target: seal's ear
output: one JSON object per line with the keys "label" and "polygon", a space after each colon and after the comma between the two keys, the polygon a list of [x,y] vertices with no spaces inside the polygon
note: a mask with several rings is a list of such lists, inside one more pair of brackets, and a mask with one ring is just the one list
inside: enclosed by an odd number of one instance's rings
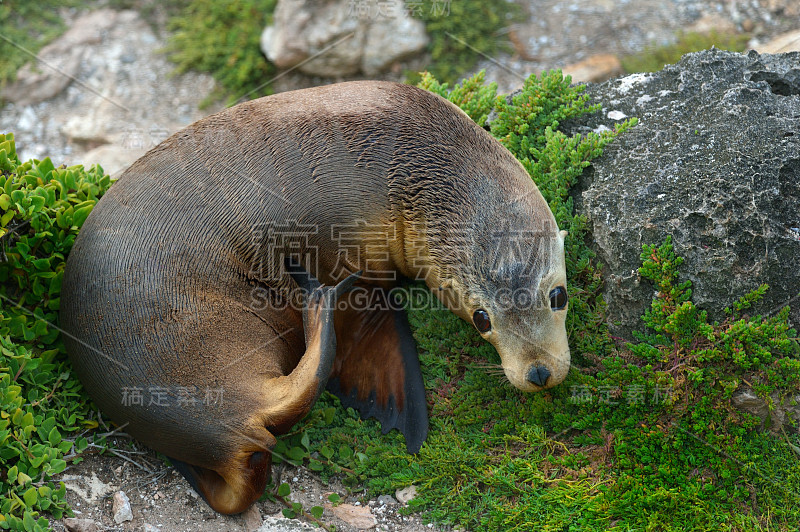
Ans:
{"label": "seal's ear", "polygon": [[561,230],[559,233],[561,240],[564,240],[568,234],[568,231],[564,230]]}
{"label": "seal's ear", "polygon": [[439,287],[438,288],[439,290],[443,290],[452,288],[453,286],[453,282],[452,278],[446,278],[441,282]]}
{"label": "seal's ear", "polygon": [[284,265],[287,272],[300,287],[309,294],[321,286],[320,282],[311,274],[302,267],[299,263],[294,261],[291,257],[287,256],[284,261]]}

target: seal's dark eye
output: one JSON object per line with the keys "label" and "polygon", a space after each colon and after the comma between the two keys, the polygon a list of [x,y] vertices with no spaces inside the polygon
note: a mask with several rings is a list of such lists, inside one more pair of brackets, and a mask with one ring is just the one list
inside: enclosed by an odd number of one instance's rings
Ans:
{"label": "seal's dark eye", "polygon": [[551,291],[549,295],[551,308],[553,310],[562,310],[567,304],[568,298],[566,289],[562,286],[558,286]]}
{"label": "seal's dark eye", "polygon": [[491,322],[488,314],[484,309],[479,309],[474,312],[473,317],[473,321],[475,325],[479,332],[484,333],[488,333],[491,329]]}

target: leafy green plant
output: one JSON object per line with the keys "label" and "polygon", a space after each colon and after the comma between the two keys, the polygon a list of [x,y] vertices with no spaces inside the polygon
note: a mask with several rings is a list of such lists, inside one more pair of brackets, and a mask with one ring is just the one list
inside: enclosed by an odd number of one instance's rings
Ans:
{"label": "leafy green plant", "polygon": [[221,88],[206,99],[205,104],[224,96],[230,105],[245,96],[250,99],[268,94],[272,91],[267,83],[274,75],[276,69],[266,59],[260,49],[259,43],[261,32],[271,19],[277,0],[233,0],[221,3],[210,0],[192,0],[180,13],[170,18],[168,28],[172,33],[165,48],[169,58],[176,63],[176,72],[181,73],[190,70],[209,72],[220,84]]}
{"label": "leafy green plant", "polygon": [[[291,432],[281,436],[276,446],[272,451],[273,464],[278,465],[285,463],[295,466],[303,466],[307,464],[308,469],[315,472],[323,471],[327,466],[332,472],[339,473],[351,470],[333,461],[335,451],[326,446],[317,451],[312,449],[309,437],[309,428],[314,427],[323,427],[330,423],[333,419],[335,409],[331,407],[316,409],[304,418],[302,423]],[[282,503],[286,507],[281,511],[284,516],[290,519],[302,516],[316,523],[327,530],[333,529],[321,521],[325,509],[321,506],[315,506],[305,509],[302,504],[290,500],[291,486],[285,482],[275,487],[268,488],[265,494],[266,499]],[[339,448],[339,463],[351,457],[354,453],[351,448]],[[338,503],[340,499],[339,494],[330,494],[329,501],[334,504]]]}
{"label": "leafy green plant", "polygon": [[493,82],[487,85],[485,81],[485,72],[481,71],[470,79],[464,79],[450,91],[448,83],[441,83],[429,72],[422,73],[418,86],[433,93],[448,99],[460,107],[477,124],[484,125],[497,100],[497,85]]}
{"label": "leafy green plant", "polygon": [[677,35],[677,41],[673,44],[661,46],[651,45],[641,52],[620,58],[625,73],[648,72],[654,72],[660,70],[666,65],[675,63],[685,54],[715,47],[724,50],[740,52],[746,49],[749,36],[745,34],[719,32],[715,30],[708,33],[690,32],[682,32]]}
{"label": "leafy green plant", "polygon": [[302,515],[311,518],[328,530],[331,529],[319,521],[323,514],[324,508],[320,506],[313,506],[306,511],[301,503],[291,502],[288,498],[291,492],[291,486],[287,483],[282,483],[271,496],[276,500],[283,502],[287,507],[282,510],[282,514],[287,518],[292,519]]}
{"label": "leafy green plant", "polygon": [[89,403],[67,360],[56,323],[65,260],[80,227],[98,198],[112,183],[99,165],[87,170],[80,166],[56,168],[49,159],[20,162],[16,154],[13,134],[0,135],[0,236],[3,258],[0,264],[0,472],[0,528],[31,531],[47,529],[47,519],[40,514],[46,512],[58,519],[67,511],[64,483],[55,484],[52,478],[66,469],[68,461],[77,461],[88,443],[85,437],[73,435],[79,430],[98,425],[91,417]]}

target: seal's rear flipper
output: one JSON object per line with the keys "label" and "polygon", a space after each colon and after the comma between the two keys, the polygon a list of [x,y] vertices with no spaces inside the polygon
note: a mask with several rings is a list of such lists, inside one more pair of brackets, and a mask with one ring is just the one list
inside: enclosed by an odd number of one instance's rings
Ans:
{"label": "seal's rear flipper", "polygon": [[[293,424],[309,412],[325,387],[336,356],[336,342],[334,322],[334,312],[338,299],[351,288],[360,275],[360,271],[353,274],[333,287],[320,285],[318,280],[299,266],[297,271],[291,272],[292,277],[306,290],[303,312],[303,322],[306,350],[298,363],[289,375],[275,377],[263,382],[264,396],[269,398],[269,403],[262,414],[265,426],[273,433],[282,434],[289,430]],[[287,260],[287,269],[291,266]]]}
{"label": "seal's rear flipper", "polygon": [[313,275],[313,274],[304,269],[301,265],[290,257],[286,257],[284,263],[285,269],[302,290],[309,294],[321,286],[320,282]]}
{"label": "seal's rear flipper", "polygon": [[418,452],[428,433],[428,418],[426,397],[416,348],[405,312],[397,302],[390,302],[388,294],[383,294],[383,304],[376,308],[359,309],[356,298],[348,299],[348,308],[336,312],[337,353],[333,372],[328,382],[328,389],[339,397],[344,405],[358,410],[362,418],[374,417],[380,421],[384,434],[395,427],[405,436],[408,453]]}
{"label": "seal's rear flipper", "polygon": [[270,472],[272,450],[276,443],[275,434],[285,433],[310,410],[325,386],[336,355],[334,317],[337,299],[352,286],[361,272],[355,273],[333,287],[323,286],[311,275],[301,269],[291,273],[297,275],[306,290],[303,312],[303,324],[306,341],[306,351],[290,374],[267,378],[262,384],[263,392],[257,395],[263,400],[263,405],[254,415],[253,424],[243,431],[221,423],[232,431],[234,439],[240,441],[229,449],[219,449],[211,463],[219,463],[212,469],[169,458],[175,467],[214,510],[226,514],[241,513],[263,494]]}
{"label": "seal's rear flipper", "polygon": [[202,467],[197,466],[169,457],[170,461],[178,472],[182,474],[197,493],[215,510],[224,514],[236,514],[244,511],[263,494],[270,475],[271,457],[270,452],[260,452],[248,453],[242,457],[242,463],[227,478],[216,471]]}

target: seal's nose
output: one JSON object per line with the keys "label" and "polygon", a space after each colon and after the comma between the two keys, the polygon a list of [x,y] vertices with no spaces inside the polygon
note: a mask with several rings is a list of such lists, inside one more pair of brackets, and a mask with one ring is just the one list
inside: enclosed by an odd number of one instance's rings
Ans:
{"label": "seal's nose", "polygon": [[551,374],[549,370],[543,365],[538,365],[532,366],[527,375],[527,380],[532,383],[538,386],[545,386],[546,383]]}

